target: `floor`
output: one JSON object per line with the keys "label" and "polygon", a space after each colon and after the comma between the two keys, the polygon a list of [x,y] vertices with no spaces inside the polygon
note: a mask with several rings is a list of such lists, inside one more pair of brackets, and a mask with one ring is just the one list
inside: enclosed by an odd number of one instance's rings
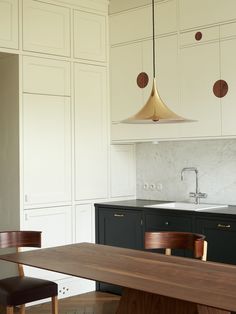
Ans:
{"label": "floor", "polygon": [[[59,300],[59,314],[115,314],[119,301],[120,297],[115,295],[99,292],[92,292],[73,297],[62,299]],[[26,308],[26,314],[51,314],[51,310],[50,303],[44,303],[44,304]],[[6,313],[3,309],[0,309],[0,314]],[[14,313],[18,313],[17,309]]]}

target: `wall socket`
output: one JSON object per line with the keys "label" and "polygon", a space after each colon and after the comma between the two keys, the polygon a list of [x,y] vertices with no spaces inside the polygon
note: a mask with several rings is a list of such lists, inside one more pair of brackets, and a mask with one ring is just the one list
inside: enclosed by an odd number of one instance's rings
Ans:
{"label": "wall socket", "polygon": [[143,190],[150,191],[156,191],[161,192],[163,190],[163,186],[162,183],[158,182],[160,183],[152,183],[154,182],[150,183],[147,182],[143,183]]}

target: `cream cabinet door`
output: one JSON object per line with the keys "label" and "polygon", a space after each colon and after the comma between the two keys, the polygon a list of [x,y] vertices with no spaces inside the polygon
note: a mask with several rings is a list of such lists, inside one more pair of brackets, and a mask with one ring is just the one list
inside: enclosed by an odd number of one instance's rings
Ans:
{"label": "cream cabinet door", "polygon": [[23,49],[26,50],[58,55],[66,56],[70,56],[70,9],[63,7],[41,2],[30,0],[23,0]]}
{"label": "cream cabinet door", "polygon": [[222,0],[179,0],[180,12],[180,29],[188,29],[197,27],[205,25],[210,25],[212,24],[235,19],[236,4],[236,0],[226,0],[228,1]]}
{"label": "cream cabinet door", "polygon": [[[155,140],[165,138],[174,138],[179,136],[179,129],[178,125],[137,125],[119,124],[115,123],[135,114],[142,108],[149,98],[151,91],[153,77],[152,62],[152,41],[148,40],[143,42],[120,47],[112,48],[114,51],[111,57],[111,86],[112,118],[113,122],[112,129],[112,139],[114,142],[125,141]],[[159,38],[157,41],[156,52],[156,70],[157,86],[162,98],[170,109],[178,113],[180,105],[179,98],[178,58],[177,49],[177,35]],[[141,72],[145,72],[149,78],[149,82],[144,88],[140,88],[137,84],[137,77]]]}
{"label": "cream cabinet door", "polygon": [[103,198],[107,198],[108,180],[108,132],[107,128],[108,124],[107,117],[107,77],[106,68],[98,66],[78,64],[74,67],[75,75],[75,184],[76,182],[75,194],[76,200]]}
{"label": "cream cabinet door", "polygon": [[[24,217],[22,229],[27,230],[31,230],[42,231],[42,248],[53,247],[63,245],[72,244],[72,226],[71,215],[71,207],[65,207],[57,207],[28,210],[24,210]],[[25,271],[26,275],[51,280],[56,280],[61,279],[67,277],[65,274],[61,274],[53,272],[46,271],[39,269],[31,267],[25,267]]]}
{"label": "cream cabinet door", "polygon": [[187,118],[197,120],[197,122],[180,124],[181,133],[181,137],[187,138],[190,137],[217,136],[221,136],[221,104],[219,99],[214,95],[213,90],[214,83],[218,80],[220,71],[219,68],[219,43],[214,42],[181,49],[181,96],[181,109],[178,113]]}
{"label": "cream cabinet door", "polygon": [[14,48],[17,49],[18,47],[18,0],[0,0],[0,47],[10,48]]}
{"label": "cream cabinet door", "polygon": [[106,41],[106,34],[107,30],[106,23],[107,25],[106,16],[97,14],[89,13],[81,11],[76,11],[75,9],[74,14],[74,57],[82,59],[99,61],[104,62],[106,61],[106,52],[107,48]]}
{"label": "cream cabinet door", "polygon": [[70,104],[70,98],[65,97],[25,94],[23,98],[23,164],[24,198],[24,204],[25,208],[30,208],[47,204],[58,204],[67,202],[71,202],[71,130],[70,117],[71,113]]}
{"label": "cream cabinet door", "polygon": [[126,197],[130,196],[134,197],[136,193],[136,173],[135,150],[135,145],[112,145],[111,148],[111,197]]}
{"label": "cream cabinet door", "polygon": [[70,64],[69,62],[50,59],[23,56],[23,92],[40,94],[53,95],[70,96]]}

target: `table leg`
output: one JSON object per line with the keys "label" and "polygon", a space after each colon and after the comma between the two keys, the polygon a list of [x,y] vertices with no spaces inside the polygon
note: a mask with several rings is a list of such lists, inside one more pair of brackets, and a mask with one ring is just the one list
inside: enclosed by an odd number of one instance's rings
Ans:
{"label": "table leg", "polygon": [[167,297],[145,292],[128,288],[124,288],[122,296],[116,314],[179,314],[231,314],[231,312],[217,309],[185,301]]}

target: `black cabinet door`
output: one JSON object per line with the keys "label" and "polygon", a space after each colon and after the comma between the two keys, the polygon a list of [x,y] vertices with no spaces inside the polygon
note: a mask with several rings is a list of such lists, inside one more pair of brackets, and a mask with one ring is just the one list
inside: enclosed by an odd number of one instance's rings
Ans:
{"label": "black cabinet door", "polygon": [[207,218],[196,218],[196,224],[197,232],[205,235],[208,243],[207,256],[207,261],[212,261],[232,264],[236,264],[236,222],[232,220],[226,219],[222,219],[221,217]]}
{"label": "black cabinet door", "polygon": [[[145,218],[145,231],[155,232],[156,231],[168,231],[187,232],[191,232],[193,231],[192,227],[193,225],[192,220],[193,222],[193,217],[192,215],[188,215],[188,216],[181,213],[181,215],[169,213],[170,214],[165,214],[158,212],[160,213],[146,213]],[[187,257],[193,257],[193,253],[189,250],[175,249],[176,250],[172,250],[172,255]],[[164,253],[164,249],[160,249],[152,251],[159,253]]]}
{"label": "black cabinet door", "polygon": [[[143,239],[142,212],[134,210],[127,210],[107,208],[99,208],[96,212],[96,243],[114,246],[126,248],[137,249],[143,249]],[[114,293],[121,294],[122,289],[120,287],[104,283],[98,283],[97,287],[99,290]]]}

